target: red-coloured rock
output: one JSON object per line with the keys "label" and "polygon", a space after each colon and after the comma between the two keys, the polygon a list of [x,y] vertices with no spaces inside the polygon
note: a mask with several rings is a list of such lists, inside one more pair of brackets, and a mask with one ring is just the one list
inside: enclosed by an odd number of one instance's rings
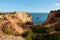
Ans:
{"label": "red-coloured rock", "polygon": [[57,27],[60,28],[60,10],[53,10],[55,11],[50,11],[49,16],[48,14],[47,20],[41,25],[45,26],[49,26],[53,28]]}

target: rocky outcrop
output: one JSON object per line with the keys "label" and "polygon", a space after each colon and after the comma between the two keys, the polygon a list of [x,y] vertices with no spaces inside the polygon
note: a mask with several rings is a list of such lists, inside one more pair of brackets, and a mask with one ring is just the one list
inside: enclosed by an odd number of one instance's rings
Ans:
{"label": "rocky outcrop", "polygon": [[55,11],[50,11],[50,12],[47,19],[42,25],[45,26],[49,26],[56,29],[56,30],[60,31],[60,10],[53,10]]}
{"label": "rocky outcrop", "polygon": [[12,32],[12,34],[17,35],[21,34],[28,30],[30,28],[26,25],[28,25],[32,24],[32,18],[28,13],[24,12],[14,12],[16,13],[11,13],[13,14],[9,13],[6,14],[2,15],[4,14],[0,15],[0,30],[4,33],[6,33],[8,31]]}
{"label": "rocky outcrop", "polygon": [[27,40],[25,39],[24,38],[20,36],[8,35],[4,35],[0,34],[0,40]]}

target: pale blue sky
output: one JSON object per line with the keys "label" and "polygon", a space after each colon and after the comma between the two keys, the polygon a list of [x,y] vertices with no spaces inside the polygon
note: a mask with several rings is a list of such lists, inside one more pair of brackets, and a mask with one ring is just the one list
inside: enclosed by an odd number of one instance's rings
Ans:
{"label": "pale blue sky", "polygon": [[16,11],[20,11],[33,12],[50,12],[48,11],[53,10],[60,9],[60,0],[0,0],[0,12],[7,12]]}

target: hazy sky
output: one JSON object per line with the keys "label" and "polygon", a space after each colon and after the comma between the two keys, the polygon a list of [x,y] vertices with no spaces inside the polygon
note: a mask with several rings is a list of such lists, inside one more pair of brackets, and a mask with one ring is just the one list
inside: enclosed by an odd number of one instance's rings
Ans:
{"label": "hazy sky", "polygon": [[60,0],[0,0],[0,12],[5,12],[16,11],[20,11],[33,12],[50,12],[48,11],[53,10],[60,9]]}

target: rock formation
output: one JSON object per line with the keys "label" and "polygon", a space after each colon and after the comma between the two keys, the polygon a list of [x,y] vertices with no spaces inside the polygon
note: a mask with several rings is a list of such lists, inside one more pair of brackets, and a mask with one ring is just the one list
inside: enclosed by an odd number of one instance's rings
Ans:
{"label": "rock formation", "polygon": [[27,40],[25,39],[24,38],[20,36],[8,35],[4,35],[0,34],[0,40]]}
{"label": "rock formation", "polygon": [[4,14],[0,15],[0,29],[2,32],[0,33],[5,33],[7,30],[12,32],[12,34],[17,35],[21,34],[28,30],[30,28],[26,25],[28,25],[32,24],[32,18],[28,13],[24,12],[18,12],[14,13],[11,13],[13,14],[9,13],[6,14],[2,15]]}
{"label": "rock formation", "polygon": [[45,26],[49,26],[53,28],[55,28],[55,30],[60,31],[60,10],[53,10],[55,11],[50,11],[49,16],[48,14],[47,20],[41,25]]}

